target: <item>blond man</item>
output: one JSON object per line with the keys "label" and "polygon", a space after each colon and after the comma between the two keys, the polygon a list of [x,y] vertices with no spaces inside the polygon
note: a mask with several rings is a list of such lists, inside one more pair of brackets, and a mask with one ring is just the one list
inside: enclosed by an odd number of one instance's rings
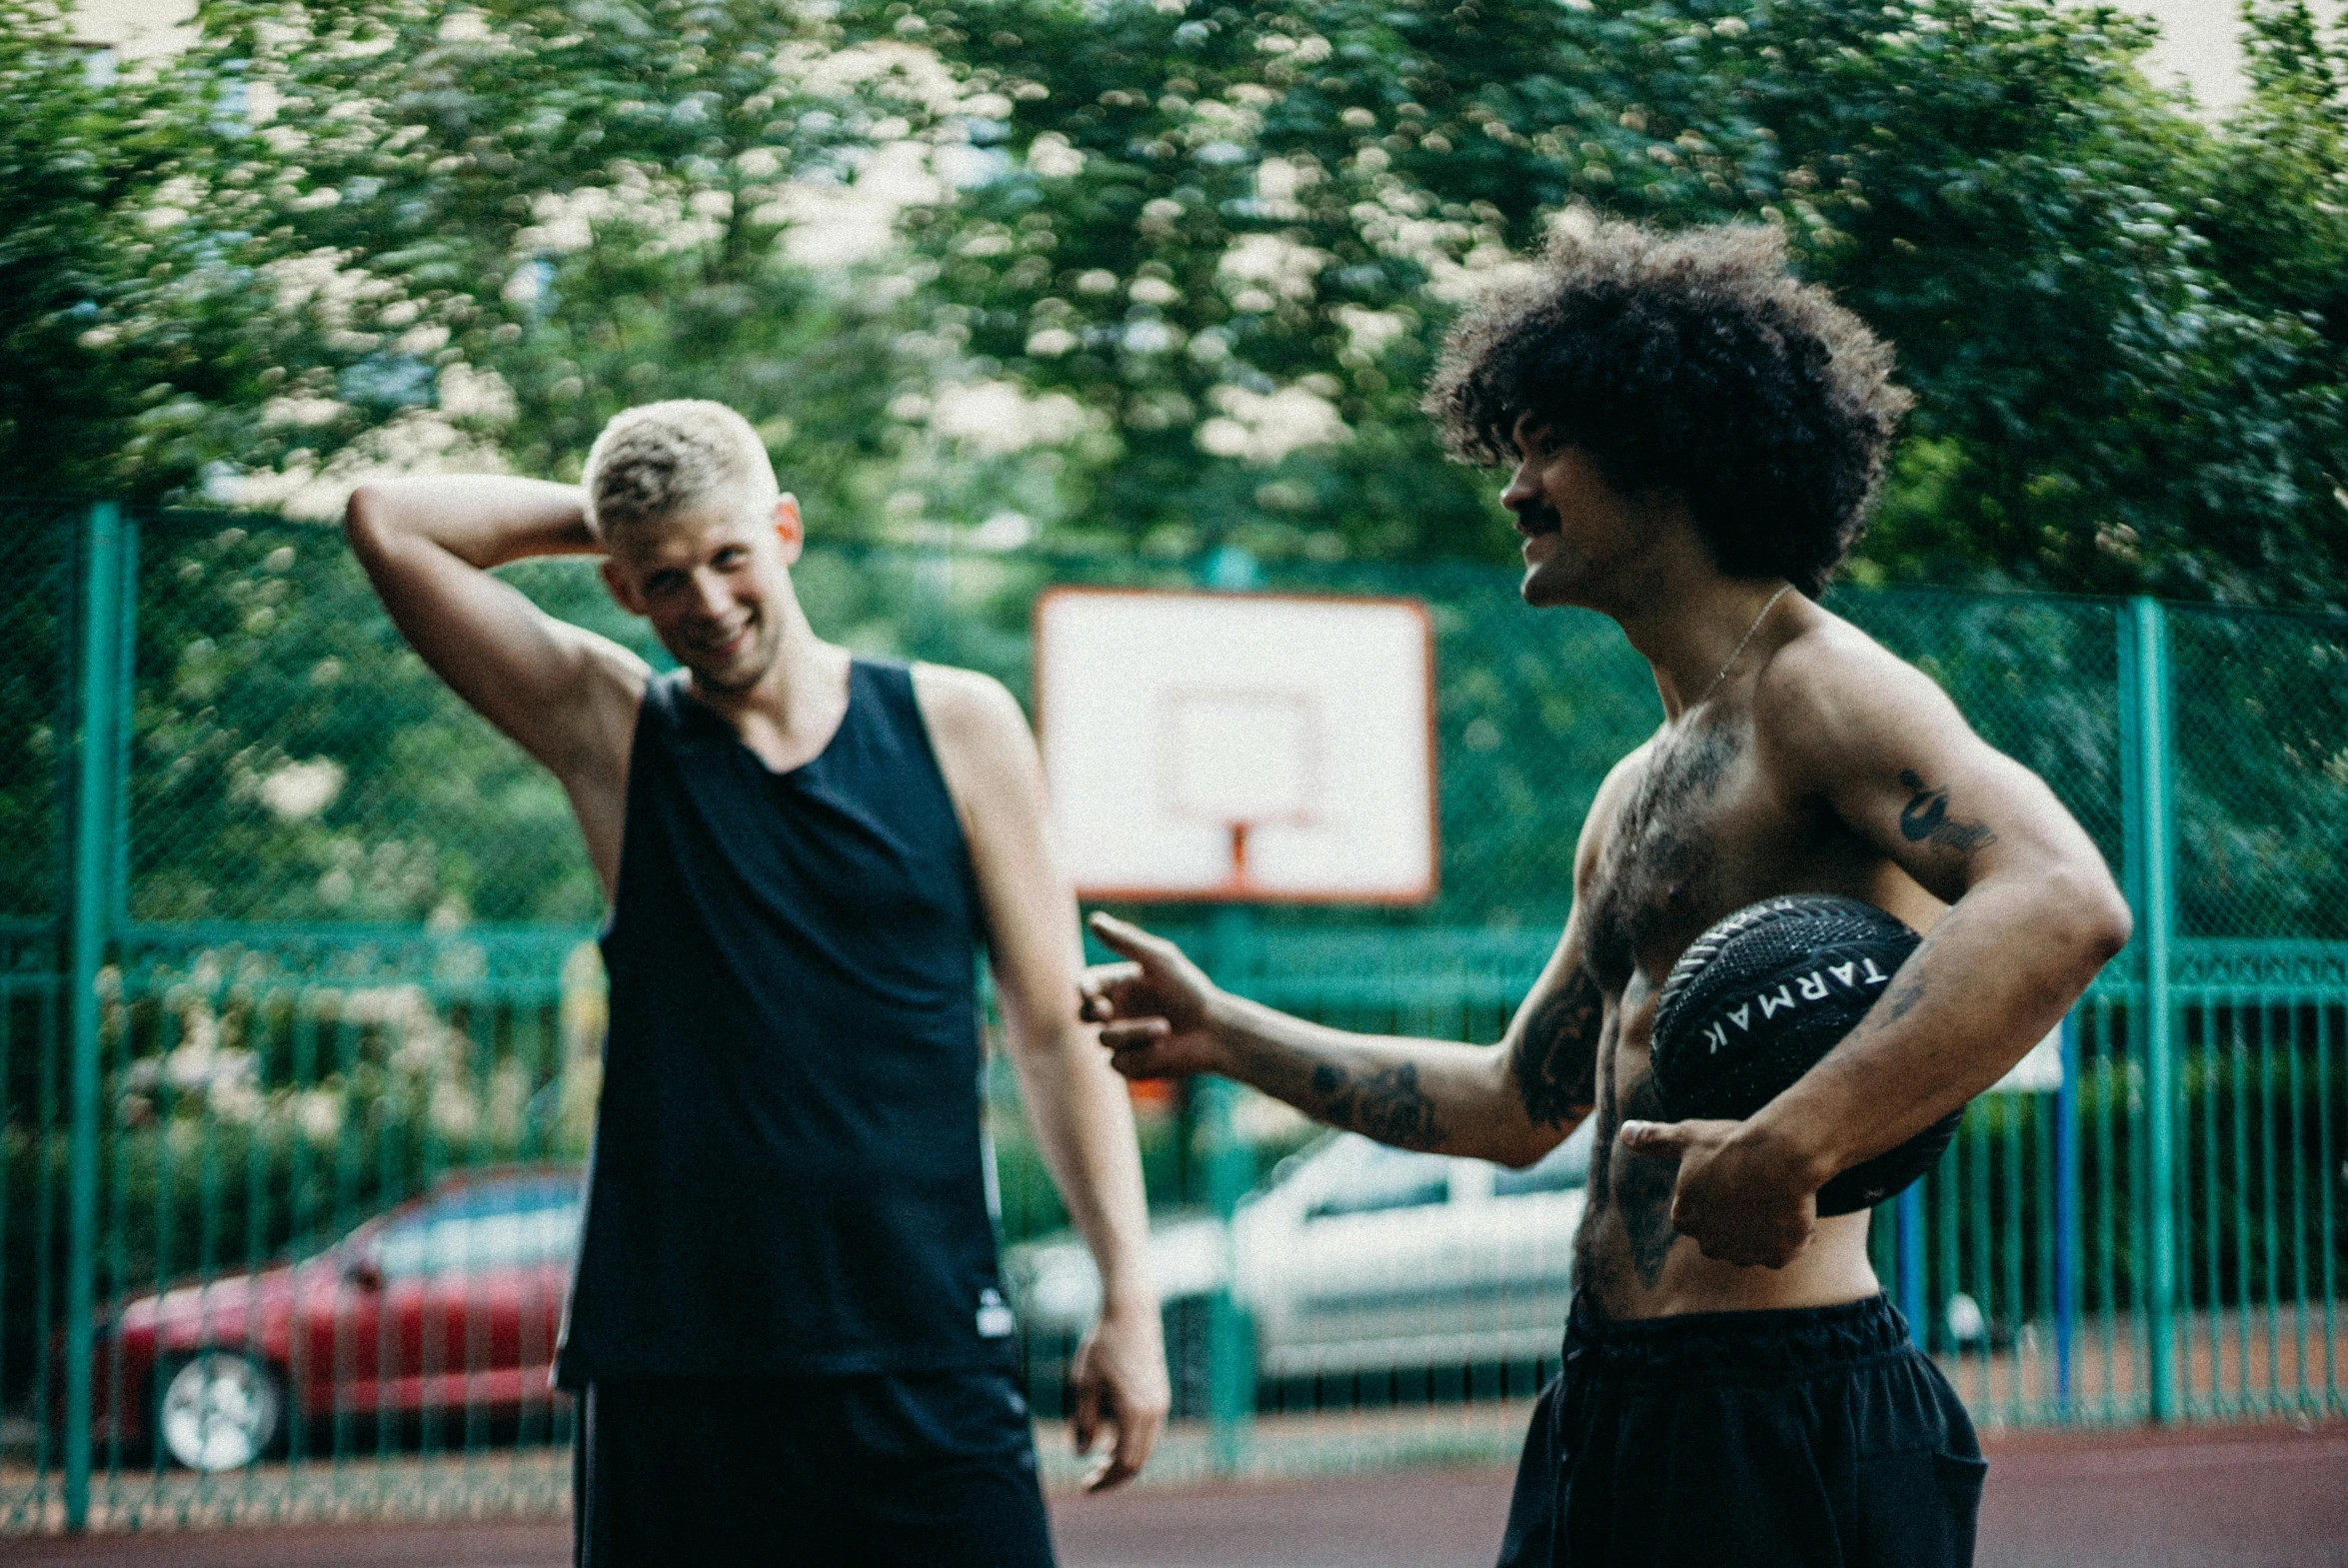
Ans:
{"label": "blond man", "polygon": [[[347,536],[396,624],[437,675],[563,783],[612,910],[603,938],[613,1009],[581,1250],[556,1377],[580,1396],[575,1560],[586,1568],[652,1563],[1048,1564],[1052,1555],[987,1210],[979,1123],[977,953],[991,960],[1008,1040],[1039,1143],[1105,1280],[1105,1307],[1076,1364],[1076,1436],[1115,1427],[1096,1487],[1122,1482],[1145,1462],[1169,1402],[1157,1303],[1144,1266],[1146,1210],[1129,1104],[1087,1028],[1068,1017],[1081,951],[1073,899],[1049,840],[1037,752],[1015,699],[974,672],[865,660],[815,635],[792,591],[803,522],[748,422],[711,402],[669,402],[622,412],[595,443],[580,486],[478,477],[399,480],[362,486],[348,506]],[[520,558],[596,554],[612,598],[644,619],[681,668],[662,676],[617,644],[546,615],[492,571]]]}

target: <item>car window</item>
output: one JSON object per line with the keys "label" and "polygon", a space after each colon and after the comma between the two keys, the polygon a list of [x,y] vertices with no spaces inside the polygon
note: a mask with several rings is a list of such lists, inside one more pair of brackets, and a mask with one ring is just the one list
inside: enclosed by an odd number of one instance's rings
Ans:
{"label": "car window", "polygon": [[1538,1162],[1523,1169],[1500,1169],[1495,1171],[1491,1190],[1494,1198],[1527,1194],[1568,1190],[1587,1185],[1594,1131],[1593,1120],[1587,1120]]}
{"label": "car window", "polygon": [[1440,1204],[1447,1200],[1449,1184],[1448,1159],[1438,1155],[1375,1146],[1305,1210],[1305,1220]]}
{"label": "car window", "polygon": [[378,1254],[378,1266],[387,1278],[567,1262],[575,1251],[580,1215],[577,1185],[565,1181],[494,1184],[465,1188],[442,1197],[384,1232]]}

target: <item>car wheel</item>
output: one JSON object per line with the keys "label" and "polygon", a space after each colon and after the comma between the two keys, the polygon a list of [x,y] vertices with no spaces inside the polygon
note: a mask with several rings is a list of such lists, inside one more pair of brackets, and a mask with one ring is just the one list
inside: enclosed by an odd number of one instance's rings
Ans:
{"label": "car wheel", "polygon": [[181,1466],[204,1472],[228,1471],[250,1465],[262,1456],[279,1435],[283,1414],[281,1386],[275,1371],[256,1358],[239,1351],[214,1349],[202,1351],[164,1369],[156,1428],[166,1451]]}

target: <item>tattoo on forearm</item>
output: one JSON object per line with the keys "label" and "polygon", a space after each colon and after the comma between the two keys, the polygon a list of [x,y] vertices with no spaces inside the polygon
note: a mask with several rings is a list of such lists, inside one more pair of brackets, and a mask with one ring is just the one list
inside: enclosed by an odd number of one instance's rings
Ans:
{"label": "tattoo on forearm", "polygon": [[1895,973],[1881,1003],[1869,1012],[1848,1038],[1854,1041],[1865,1039],[1908,1016],[1924,1000],[1929,984],[1927,973],[1929,962],[1948,934],[1967,915],[1963,907],[1953,907],[1941,917],[1932,930]]}
{"label": "tattoo on forearm", "polygon": [[1900,812],[1900,828],[1904,838],[1916,843],[1932,842],[1964,855],[1997,840],[1994,831],[1980,821],[1970,821],[1950,815],[1948,791],[1930,786],[1913,771],[1903,771],[1899,776],[1900,784],[1911,791],[1911,796]]}
{"label": "tattoo on forearm", "polygon": [[1438,1145],[1446,1134],[1434,1116],[1431,1099],[1419,1088],[1417,1066],[1406,1062],[1373,1074],[1357,1074],[1327,1062],[1313,1067],[1308,1083],[1318,1105],[1305,1107],[1320,1120],[1361,1133],[1377,1141],[1408,1148],[1429,1149]]}
{"label": "tattoo on forearm", "polygon": [[1902,976],[1889,993],[1885,1002],[1888,1019],[1896,1021],[1907,1016],[1921,1000],[1925,989],[1925,980],[1919,966],[1911,962],[1907,967],[1908,972]]}
{"label": "tattoo on forearm", "polygon": [[1517,1090],[1529,1120],[1556,1128],[1579,1121],[1589,1113],[1595,1101],[1597,1050],[1603,1015],[1603,996],[1586,967],[1577,965],[1561,987],[1538,1005],[1517,1042],[1510,1062]]}

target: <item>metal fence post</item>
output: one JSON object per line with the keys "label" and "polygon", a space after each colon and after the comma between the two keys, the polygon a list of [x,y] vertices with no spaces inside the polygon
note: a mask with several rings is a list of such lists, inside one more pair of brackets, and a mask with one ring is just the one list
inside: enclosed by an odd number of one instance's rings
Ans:
{"label": "metal fence post", "polygon": [[1926,1292],[1926,1222],[1922,1182],[1905,1187],[1893,1201],[1896,1269],[1895,1282],[1899,1304],[1916,1346],[1929,1352],[1932,1343],[1931,1314]]}
{"label": "metal fence post", "polygon": [[2138,863],[2129,869],[2142,954],[2142,1058],[2144,1067],[2145,1213],[2149,1277],[2146,1294],[2148,1412],[2154,1421],[2169,1421],[2179,1413],[2175,1375],[2177,1264],[2175,1145],[2176,1072],[2170,987],[2174,909],[2173,750],[2170,715],[2169,635],[2164,611],[2158,601],[2140,597],[2132,601],[2127,669],[2133,678],[2122,695],[2132,743],[2126,806]]}
{"label": "metal fence post", "polygon": [[[1212,1473],[1229,1477],[1243,1470],[1255,1400],[1256,1367],[1253,1329],[1238,1299],[1235,1214],[1253,1179],[1253,1161],[1234,1124],[1239,1085],[1217,1076],[1193,1078],[1189,1099],[1201,1156],[1204,1197],[1222,1228],[1223,1282],[1209,1299],[1206,1325],[1208,1456]],[[1209,925],[1210,968],[1217,983],[1242,984],[1255,944],[1254,911],[1239,903],[1215,906]],[[1227,592],[1245,592],[1261,588],[1261,574],[1253,557],[1242,549],[1224,544],[1199,565],[1198,577],[1203,588]]]}
{"label": "metal fence post", "polygon": [[2078,1044],[2078,1015],[2074,1011],[2059,1024],[2059,1076],[2053,1096],[2053,1265],[2052,1296],[2056,1418],[2067,1421],[2072,1415],[2072,1361],[2076,1329],[2079,1232]]}
{"label": "metal fence post", "polygon": [[133,725],[140,534],[135,518],[122,517],[117,524],[117,664],[109,716],[113,720],[109,751],[111,770],[107,784],[109,800],[107,887],[111,933],[118,936],[130,925],[130,783],[133,764]]}
{"label": "metal fence post", "polygon": [[87,1528],[92,1454],[92,1360],[97,1238],[100,1000],[96,982],[118,895],[110,883],[120,862],[111,842],[120,821],[115,798],[120,772],[118,729],[123,723],[124,578],[123,523],[117,506],[101,502],[88,513],[81,539],[78,712],[67,989],[70,1061],[68,1099],[70,1120],[64,1356],[64,1450],[66,1527],[75,1533]]}
{"label": "metal fence post", "polygon": [[[1252,1162],[1233,1122],[1238,1085],[1211,1075],[1195,1080],[1207,1200],[1223,1228],[1224,1278],[1210,1300],[1207,1327],[1209,1458],[1214,1473],[1229,1476],[1242,1470],[1255,1399],[1256,1372],[1252,1329],[1237,1298],[1235,1213],[1252,1180]],[[1216,980],[1227,985],[1239,980],[1253,936],[1251,911],[1236,904],[1216,908],[1211,928]]]}

